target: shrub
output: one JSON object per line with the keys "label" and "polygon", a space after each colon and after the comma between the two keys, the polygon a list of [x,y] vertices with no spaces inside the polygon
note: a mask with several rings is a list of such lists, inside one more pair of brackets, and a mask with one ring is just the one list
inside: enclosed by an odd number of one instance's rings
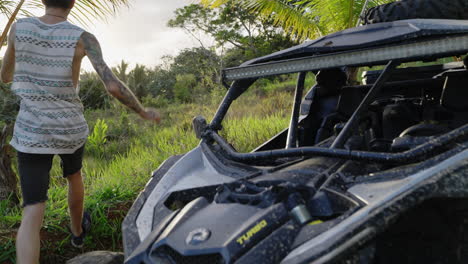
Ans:
{"label": "shrub", "polygon": [[19,109],[19,102],[15,95],[10,91],[10,85],[7,85],[0,82],[0,129],[2,126],[2,124],[15,122],[14,121],[16,117],[16,116]]}
{"label": "shrub", "polygon": [[86,109],[101,109],[109,107],[110,103],[110,98],[97,74],[93,73],[85,73],[81,75],[80,86],[80,90],[79,94]]}
{"label": "shrub", "polygon": [[104,146],[107,141],[107,134],[108,126],[104,120],[98,119],[95,125],[92,133],[88,138],[88,151],[96,156],[102,156],[102,155],[104,151]]}
{"label": "shrub", "polygon": [[191,90],[195,88],[197,84],[195,75],[191,74],[184,74],[180,75],[176,75],[176,83],[174,87],[174,94],[176,99],[181,102],[188,102],[192,101],[192,95]]}

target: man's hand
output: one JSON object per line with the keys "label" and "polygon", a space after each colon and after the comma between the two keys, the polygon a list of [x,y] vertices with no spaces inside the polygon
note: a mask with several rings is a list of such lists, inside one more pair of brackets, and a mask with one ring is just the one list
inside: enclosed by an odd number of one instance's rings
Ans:
{"label": "man's hand", "polygon": [[161,119],[161,117],[158,111],[152,108],[145,108],[145,110],[140,113],[140,115],[143,119],[156,122],[156,123],[160,123]]}

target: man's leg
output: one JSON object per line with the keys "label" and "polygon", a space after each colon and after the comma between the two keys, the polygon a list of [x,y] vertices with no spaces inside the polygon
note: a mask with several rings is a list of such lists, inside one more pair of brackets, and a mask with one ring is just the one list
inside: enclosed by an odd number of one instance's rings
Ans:
{"label": "man's leg", "polygon": [[71,229],[72,233],[76,236],[80,236],[83,231],[82,228],[82,222],[84,206],[84,187],[83,180],[81,174],[81,170],[71,175],[67,176],[68,184],[68,202],[70,214],[71,222]]}
{"label": "man's leg", "polygon": [[39,264],[40,248],[40,232],[42,225],[44,217],[45,207],[45,202],[27,206],[23,210],[22,222],[18,231],[16,243],[17,261],[18,264]]}
{"label": "man's leg", "polygon": [[23,153],[18,151],[18,170],[19,174],[23,200],[23,213],[21,225],[18,231],[16,244],[17,260],[18,264],[38,264],[40,252],[40,231],[43,223],[45,208],[45,203],[48,198],[47,193],[49,185],[49,174],[52,164],[53,155],[39,154],[33,154]]}
{"label": "man's leg", "polygon": [[72,154],[60,154],[61,161],[61,165],[63,170],[63,176],[67,179],[68,183],[68,203],[71,222],[70,226],[72,234],[76,237],[81,235],[83,231],[82,229],[82,225],[84,206],[84,186],[82,177],[81,173],[82,163],[84,151],[84,146],[77,150]]}

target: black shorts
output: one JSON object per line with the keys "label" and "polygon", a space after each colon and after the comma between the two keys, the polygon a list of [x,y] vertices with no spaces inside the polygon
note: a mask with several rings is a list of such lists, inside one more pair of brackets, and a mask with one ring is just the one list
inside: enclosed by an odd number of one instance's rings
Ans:
{"label": "black shorts", "polygon": [[[47,194],[49,186],[50,176],[50,172],[52,165],[54,154],[34,154],[24,153],[17,151],[18,163],[18,169],[23,198],[23,207],[47,201],[48,199]],[[60,154],[61,164],[63,171],[63,177],[66,177],[76,173],[82,168],[82,164],[84,151],[84,146],[83,146],[72,154]]]}

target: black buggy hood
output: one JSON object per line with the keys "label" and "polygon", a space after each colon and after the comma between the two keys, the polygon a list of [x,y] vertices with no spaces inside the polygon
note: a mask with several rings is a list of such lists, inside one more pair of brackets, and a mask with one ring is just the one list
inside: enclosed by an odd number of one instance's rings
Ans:
{"label": "black buggy hood", "polygon": [[444,35],[459,34],[468,33],[468,21],[461,20],[423,19],[412,19],[392,22],[372,24],[349,29],[334,33],[312,41],[308,41],[302,44],[258,58],[243,63],[240,67],[261,63],[298,58],[350,50],[362,49],[414,40],[423,37],[432,37]]}

